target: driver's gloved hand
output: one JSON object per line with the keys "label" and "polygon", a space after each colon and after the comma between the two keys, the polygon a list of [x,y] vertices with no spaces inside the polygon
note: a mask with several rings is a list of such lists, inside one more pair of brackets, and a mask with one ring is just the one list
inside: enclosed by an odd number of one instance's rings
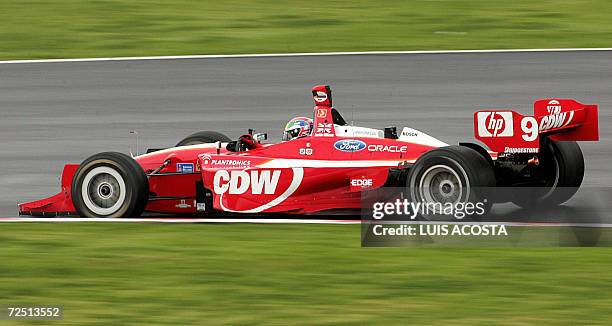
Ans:
{"label": "driver's gloved hand", "polygon": [[245,135],[242,135],[239,139],[237,145],[237,149],[238,151],[242,151],[251,150],[262,146],[254,139],[252,135],[248,134]]}

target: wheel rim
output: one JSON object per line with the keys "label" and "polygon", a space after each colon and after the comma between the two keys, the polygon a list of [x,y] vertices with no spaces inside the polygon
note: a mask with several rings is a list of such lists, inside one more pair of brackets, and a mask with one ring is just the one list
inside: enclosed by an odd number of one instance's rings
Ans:
{"label": "wheel rim", "polygon": [[[460,201],[464,198],[469,198],[469,192],[468,185],[464,185],[460,176],[456,171],[445,165],[436,165],[427,169],[421,176],[418,188],[418,192],[420,199],[427,203],[456,203]],[[468,180],[464,171],[461,171],[466,181]]]}
{"label": "wheel rim", "polygon": [[85,206],[92,212],[98,215],[107,216],[117,212],[123,205],[126,199],[126,188],[124,179],[117,171],[109,167],[96,167],[87,173],[83,180],[81,191],[82,196]]}

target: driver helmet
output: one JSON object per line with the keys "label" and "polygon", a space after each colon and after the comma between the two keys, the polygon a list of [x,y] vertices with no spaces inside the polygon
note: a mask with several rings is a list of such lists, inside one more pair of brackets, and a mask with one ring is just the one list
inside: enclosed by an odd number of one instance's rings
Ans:
{"label": "driver helmet", "polygon": [[313,120],[309,118],[305,117],[297,117],[290,120],[286,125],[284,131],[283,137],[283,141],[291,140],[309,135],[312,129],[313,125]]}

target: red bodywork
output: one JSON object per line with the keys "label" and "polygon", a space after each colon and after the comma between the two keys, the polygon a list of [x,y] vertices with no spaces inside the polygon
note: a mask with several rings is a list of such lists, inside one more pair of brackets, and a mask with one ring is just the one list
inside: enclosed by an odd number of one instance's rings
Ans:
{"label": "red bodywork", "polygon": [[[286,213],[305,214],[338,209],[359,209],[363,192],[379,188],[398,177],[389,177],[391,171],[400,172],[408,168],[424,153],[447,144],[416,130],[404,127],[398,139],[385,138],[383,130],[347,126],[332,105],[331,91],[328,86],[317,86],[312,89],[314,102],[314,126],[310,136],[275,144],[259,144],[249,151],[233,152],[218,144],[204,144],[166,149],[134,157],[148,175],[150,192],[146,211],[175,214],[218,213]],[[522,116],[514,111],[482,111],[475,113],[475,130],[477,137],[496,152],[489,152],[493,159],[507,147],[538,148],[537,137],[542,133],[567,128],[582,140],[593,139],[593,126],[581,128],[585,123],[596,123],[597,107],[561,101],[568,109],[583,110],[572,116],[577,120],[559,122],[559,128],[549,128],[543,132],[536,129],[535,136],[525,141],[524,133],[508,133],[504,123],[513,125],[515,130],[521,130]],[[78,165],[70,164],[65,166],[62,178],[61,193],[49,198],[19,205],[20,214],[39,215],[76,214],[71,197],[71,183]],[[540,108],[544,102],[537,101],[533,124],[545,126]],[[490,120],[497,117],[505,120],[498,124]],[[555,108],[551,114],[560,114]],[[166,162],[165,167],[157,171]]]}

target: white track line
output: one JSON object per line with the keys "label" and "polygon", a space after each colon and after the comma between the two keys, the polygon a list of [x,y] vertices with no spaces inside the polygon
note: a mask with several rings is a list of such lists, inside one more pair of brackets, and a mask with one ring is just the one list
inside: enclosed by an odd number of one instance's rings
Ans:
{"label": "white track line", "polygon": [[[232,218],[91,218],[69,217],[42,218],[30,217],[17,217],[13,218],[0,218],[0,223],[63,223],[86,222],[123,223],[237,223],[260,224],[360,224],[362,220],[335,220],[313,219],[254,219]],[[499,225],[519,227],[587,227],[610,228],[612,224],[606,223],[569,223],[547,222],[448,222],[426,221],[392,221],[370,221],[369,224],[389,224],[393,225],[408,224],[436,224],[459,225]]]}
{"label": "white track line", "polygon": [[501,49],[479,50],[443,50],[421,51],[374,51],[352,52],[334,52],[312,53],[283,53],[259,54],[197,55],[157,56],[127,57],[89,58],[61,59],[45,59],[23,60],[12,60],[0,61],[0,64],[17,64],[40,63],[84,62],[124,61],[155,60],[174,60],[199,59],[247,58],[287,57],[322,56],[368,55],[386,55],[409,54],[450,54],[473,53],[513,53],[536,52],[567,52],[590,51],[612,51],[612,48],[561,48],[557,49]]}
{"label": "white track line", "polygon": [[220,218],[89,218],[69,217],[45,218],[23,217],[17,217],[15,218],[0,218],[0,223],[6,222],[7,223],[40,222],[49,223],[82,222],[132,223],[250,223],[273,224],[359,224],[361,220],[333,220],[311,219],[242,219]]}

